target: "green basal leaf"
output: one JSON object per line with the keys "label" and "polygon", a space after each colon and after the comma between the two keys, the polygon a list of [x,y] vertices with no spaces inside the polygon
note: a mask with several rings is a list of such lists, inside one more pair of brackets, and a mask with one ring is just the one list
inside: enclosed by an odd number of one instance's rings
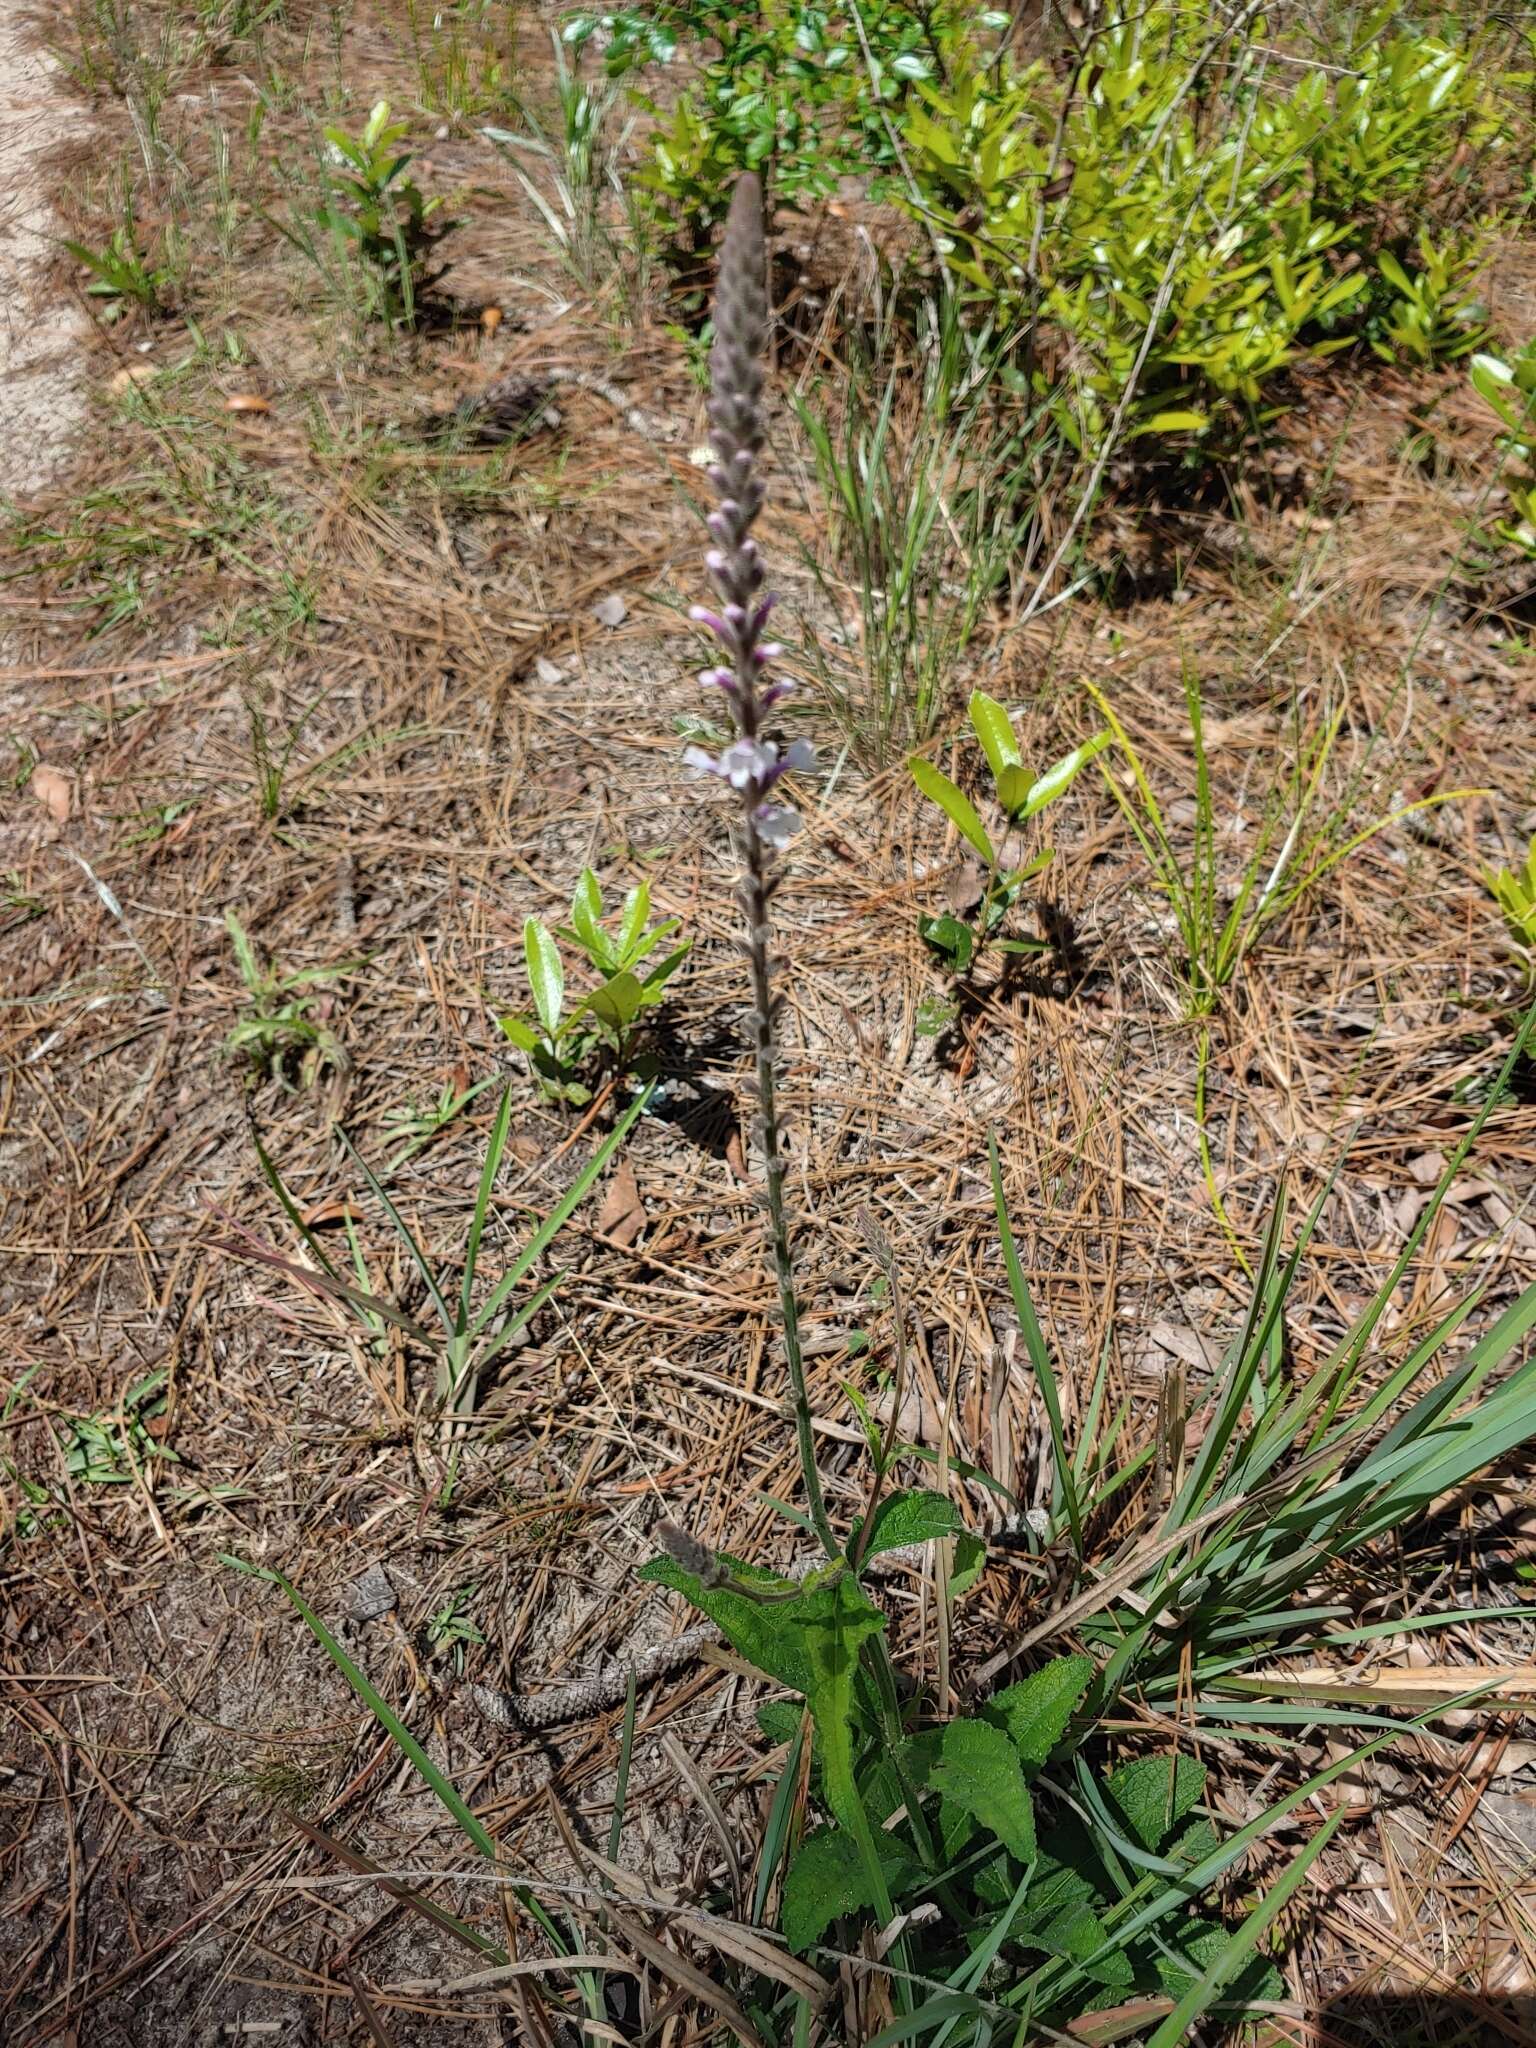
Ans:
{"label": "green basal leaf", "polygon": [[553,1037],[558,1030],[563,1006],[564,988],[564,972],[557,946],[547,929],[537,917],[528,917],[524,929],[524,949],[528,976],[537,1014],[547,1036]]}
{"label": "green basal leaf", "polygon": [[1012,726],[1005,708],[985,692],[978,690],[971,693],[968,707],[970,720],[984,751],[994,778],[999,783],[1007,768],[1019,768],[1021,759]]}
{"label": "green basal leaf", "polygon": [[[803,1953],[816,1942],[835,1919],[858,1910],[875,1908],[878,1903],[860,1846],[852,1835],[841,1829],[822,1829],[806,1837],[790,1866],[785,1881],[780,1926],[792,1952]],[[887,1834],[878,1840],[879,1858],[890,1894],[899,1894],[917,1873],[914,1863]]]}
{"label": "green basal leaf", "polygon": [[964,1527],[954,1503],[939,1494],[924,1489],[894,1493],[879,1504],[864,1555],[867,1559],[889,1551],[958,1534]]}
{"label": "green basal leaf", "polygon": [[755,1718],[761,1731],[768,1740],[777,1745],[785,1745],[791,1742],[802,1726],[804,1711],[800,1702],[782,1700],[765,1703],[757,1708]]}
{"label": "green basal leaf", "polygon": [[1104,1783],[1109,1802],[1136,1841],[1149,1851],[1157,1851],[1203,1796],[1207,1775],[1203,1766],[1184,1754],[1172,1759],[1159,1757],[1136,1760],[1115,1770]]}
{"label": "green basal leaf", "polygon": [[1028,1677],[995,1694],[985,1705],[985,1717],[1005,1730],[1026,1767],[1033,1771],[1042,1767],[1063,1736],[1074,1709],[1095,1673],[1094,1662],[1085,1655],[1075,1654],[1055,1659]]}
{"label": "green basal leaf", "polygon": [[957,829],[989,867],[995,865],[995,854],[991,843],[972,804],[949,778],[921,756],[913,755],[909,760],[909,769],[920,791],[943,810]]}
{"label": "green basal leaf", "polygon": [[[729,1587],[706,1587],[667,1556],[650,1560],[636,1575],[643,1582],[660,1584],[680,1593],[719,1627],[732,1647],[748,1662],[804,1697],[812,1685],[812,1669],[806,1650],[804,1625],[798,1612],[800,1601],[757,1601]],[[790,1591],[790,1583],[731,1559],[724,1559],[736,1577],[778,1594]]]}
{"label": "green basal leaf", "polygon": [[1022,1940],[1049,1953],[1084,1965],[1086,1973],[1102,1985],[1116,1990],[1127,1990],[1134,1984],[1134,1970],[1127,1956],[1109,1947],[1109,1937],[1100,1915],[1087,1903],[1075,1902],[1042,1923],[1034,1922],[1020,1931]]}
{"label": "green basal leaf", "polygon": [[[1174,1998],[1182,1998],[1200,1977],[1222,1957],[1232,1940],[1231,1930],[1213,1923],[1194,1921],[1171,1930],[1151,1958],[1162,1988]],[[1286,1997],[1284,1979],[1274,1965],[1261,1957],[1255,1957],[1228,1987],[1229,1998],[1241,2002]]]}
{"label": "green basal leaf", "polygon": [[959,1719],[945,1727],[940,1758],[930,1774],[930,1784],[948,1800],[972,1816],[1024,1864],[1035,1860],[1036,1844],[1033,1810],[1018,1754],[1005,1732],[986,1721]]}

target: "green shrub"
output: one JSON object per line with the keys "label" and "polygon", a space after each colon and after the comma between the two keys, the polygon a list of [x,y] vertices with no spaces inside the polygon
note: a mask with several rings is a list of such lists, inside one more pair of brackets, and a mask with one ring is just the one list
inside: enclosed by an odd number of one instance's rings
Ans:
{"label": "green shrub", "polygon": [[[897,162],[894,125],[918,85],[943,79],[965,16],[951,3],[928,7],[906,0],[853,0],[768,0],[748,9],[721,0],[665,0],[651,9],[575,15],[565,25],[565,38],[579,46],[601,33],[606,39],[605,68],[617,78],[672,61],[682,43],[715,49],[666,111],[646,90],[634,96],[658,120],[651,160],[639,174],[655,217],[686,255],[699,255],[725,214],[737,172],[772,164],[776,204],[802,206],[827,196],[845,174],[891,171]],[[994,31],[1007,21],[1001,12],[980,17]]]}
{"label": "green shrub", "polygon": [[1234,52],[1218,104],[1193,85],[1201,63],[1190,11],[1165,0],[1105,27],[1069,89],[1042,65],[1014,71],[973,57],[943,87],[927,84],[905,122],[906,153],[917,191],[911,209],[938,231],[940,252],[985,315],[1011,331],[1040,391],[1050,391],[1061,429],[1082,453],[1098,453],[1112,426],[1120,437],[1206,432],[1215,413],[1252,415],[1291,362],[1347,345],[1374,316],[1383,348],[1426,360],[1477,345],[1465,244],[1420,244],[1421,275],[1411,278],[1393,244],[1408,248],[1393,210],[1418,200],[1463,135],[1487,135],[1486,111],[1465,59],[1440,40],[1406,31],[1367,41],[1351,76],[1309,71],[1282,96],[1269,87],[1252,45]]}
{"label": "green shrub", "polygon": [[1475,356],[1471,365],[1471,383],[1506,430],[1498,445],[1505,462],[1504,481],[1513,518],[1499,527],[1500,538],[1536,560],[1536,339],[1507,361],[1487,353]]}

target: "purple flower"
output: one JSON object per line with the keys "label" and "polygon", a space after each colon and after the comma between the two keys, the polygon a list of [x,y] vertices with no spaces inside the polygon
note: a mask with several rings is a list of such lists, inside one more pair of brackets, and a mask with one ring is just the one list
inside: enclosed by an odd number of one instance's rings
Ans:
{"label": "purple flower", "polygon": [[805,740],[794,741],[781,758],[777,742],[761,739],[738,737],[717,757],[698,746],[686,748],[683,761],[695,773],[725,780],[735,789],[761,798],[788,772],[807,772],[815,767],[815,749]]}
{"label": "purple flower", "polygon": [[767,804],[757,808],[753,814],[753,820],[759,836],[775,850],[782,850],[793,836],[801,830],[803,823],[802,815],[791,806]]}

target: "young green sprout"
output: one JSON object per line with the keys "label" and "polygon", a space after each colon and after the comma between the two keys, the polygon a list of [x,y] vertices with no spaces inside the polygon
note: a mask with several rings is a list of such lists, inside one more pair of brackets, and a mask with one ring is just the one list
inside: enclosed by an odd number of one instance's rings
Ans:
{"label": "young green sprout", "polygon": [[[1050,948],[1046,939],[997,936],[1026,885],[1050,863],[1055,851],[1048,845],[1015,867],[1004,864],[1005,840],[994,843],[974,806],[957,785],[922,756],[913,754],[908,765],[919,790],[943,811],[986,867],[977,909],[967,918],[953,912],[919,915],[918,931],[954,978],[969,976],[988,944],[1004,954],[1038,954]],[[1108,745],[1110,734],[1101,731],[1036,777],[1024,767],[1016,736],[1004,706],[979,689],[969,698],[969,717],[991,771],[996,799],[1012,831],[1017,831],[1067,791],[1080,769]]]}
{"label": "young green sprout", "polygon": [[1506,918],[1510,948],[1519,961],[1527,984],[1536,984],[1536,836],[1532,837],[1523,865],[1504,870],[1484,869],[1484,880]]}
{"label": "young green sprout", "polygon": [[692,942],[685,941],[664,953],[643,975],[639,971],[661,942],[679,929],[675,916],[649,926],[650,892],[644,881],[626,894],[615,929],[608,929],[602,891],[594,872],[586,868],[576,886],[569,925],[560,927],[559,937],[582,953],[600,980],[567,1010],[564,964],[555,938],[538,917],[528,917],[524,929],[525,966],[533,999],[533,1015],[501,1016],[500,1029],[527,1058],[538,1088],[551,1099],[579,1106],[591,1101],[593,1091],[584,1075],[595,1053],[605,1052],[621,1070],[630,1063],[640,1019],[664,1000],[667,986],[688,954]]}

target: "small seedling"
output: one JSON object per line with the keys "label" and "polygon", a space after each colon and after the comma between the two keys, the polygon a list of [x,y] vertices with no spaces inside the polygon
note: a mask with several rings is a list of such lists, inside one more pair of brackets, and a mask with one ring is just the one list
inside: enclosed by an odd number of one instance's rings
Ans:
{"label": "small seedling", "polygon": [[507,1038],[526,1056],[538,1086],[547,1097],[579,1106],[591,1100],[592,1088],[582,1076],[594,1054],[605,1052],[621,1071],[631,1063],[640,1018],[664,999],[667,985],[690,951],[689,940],[671,949],[642,977],[637,970],[661,942],[680,928],[675,916],[649,927],[650,885],[643,881],[626,894],[615,931],[607,928],[601,886],[592,870],[584,869],[574,892],[570,925],[561,927],[559,936],[580,951],[601,980],[567,1011],[564,967],[556,940],[538,917],[528,917],[524,929],[525,964],[533,999],[533,1015],[503,1015],[498,1021]]}
{"label": "small seedling", "polygon": [[431,1655],[449,1661],[455,1678],[463,1675],[466,1647],[484,1644],[486,1639],[467,1611],[478,1596],[478,1586],[470,1585],[457,1589],[429,1619],[424,1632]]}
{"label": "small seedling", "polygon": [[153,262],[140,250],[131,218],[114,229],[106,244],[94,250],[80,241],[67,240],[64,246],[92,276],[86,287],[87,295],[104,300],[102,318],[112,323],[136,307],[150,313],[162,311],[175,273],[165,262]]}
{"label": "small seedling", "polygon": [[1524,862],[1520,867],[1500,870],[1484,869],[1484,879],[1505,917],[1510,948],[1519,961],[1527,983],[1536,983],[1536,837],[1533,837]]}
{"label": "small seedling", "polygon": [[361,259],[365,313],[392,327],[415,327],[424,297],[443,273],[429,269],[431,248],[451,223],[434,219],[443,201],[425,199],[416,183],[405,175],[413,156],[401,148],[408,124],[391,121],[388,100],[375,103],[362,130],[354,137],[336,125],[323,129],[329,190],[323,202],[305,218],[272,222],[294,248],[323,271],[328,268],[310,225],[329,237],[336,262],[344,272],[351,256]]}
{"label": "small seedling", "polygon": [[1532,341],[1508,362],[1486,353],[1473,356],[1469,374],[1474,388],[1507,431],[1497,444],[1505,463],[1503,480],[1514,518],[1498,528],[1501,539],[1536,559],[1536,341]]}
{"label": "small seedling", "polygon": [[450,1083],[443,1084],[435,1103],[420,1108],[410,1100],[384,1127],[382,1135],[386,1143],[399,1143],[401,1148],[386,1170],[392,1177],[404,1164],[460,1116],[463,1112],[492,1082],[489,1077],[463,1090]]}
{"label": "small seedling", "polygon": [[274,1079],[287,1089],[311,1087],[326,1070],[340,1077],[350,1070],[350,1059],[329,1026],[312,1014],[324,994],[359,966],[355,960],[280,976],[273,963],[262,961],[234,909],[227,909],[225,921],[252,1012],[240,1019],[225,1040],[225,1051],[248,1059],[258,1076]]}
{"label": "small seedling", "polygon": [[157,1440],[152,1427],[164,1417],[168,1406],[167,1373],[162,1367],[126,1391],[117,1411],[63,1418],[64,1432],[60,1444],[69,1478],[81,1485],[128,1485],[151,1461],[179,1462],[176,1452]]}
{"label": "small seedling", "polygon": [[[1004,845],[994,845],[973,805],[956,784],[920,755],[913,755],[908,765],[919,790],[943,811],[986,867],[978,889],[979,905],[968,917],[955,912],[919,915],[918,932],[953,978],[969,977],[987,946],[1007,955],[1037,955],[1051,950],[1048,938],[999,937],[1026,884],[1049,864],[1055,851],[1049,845],[1014,867],[1003,862]],[[1102,731],[1034,778],[1024,767],[1012,724],[1004,707],[982,691],[974,691],[969,702],[969,716],[992,773],[996,798],[1011,830],[1018,830],[1068,790],[1080,769],[1109,743],[1110,734]]]}

